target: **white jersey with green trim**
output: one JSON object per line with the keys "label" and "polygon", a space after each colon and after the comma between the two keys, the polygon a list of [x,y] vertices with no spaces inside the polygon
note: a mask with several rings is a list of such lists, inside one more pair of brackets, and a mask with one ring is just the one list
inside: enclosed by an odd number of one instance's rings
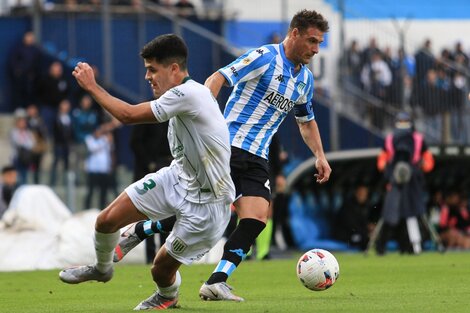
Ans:
{"label": "white jersey with green trim", "polygon": [[229,134],[226,123],[220,110],[217,102],[213,97],[209,89],[193,80],[189,79],[182,84],[170,89],[158,99],[150,102],[151,108],[158,122],[163,122],[169,120],[168,136],[170,147],[174,160],[171,165],[178,168],[179,186],[174,186],[188,201],[196,203],[206,203],[216,201],[232,202],[234,200],[235,188],[230,176],[230,151]]}

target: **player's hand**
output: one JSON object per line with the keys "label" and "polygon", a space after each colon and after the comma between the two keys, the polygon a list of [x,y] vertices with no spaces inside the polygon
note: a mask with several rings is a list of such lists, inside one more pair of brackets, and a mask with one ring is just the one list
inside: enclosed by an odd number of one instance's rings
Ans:
{"label": "player's hand", "polygon": [[91,66],[87,63],[82,62],[78,62],[72,73],[72,74],[75,78],[80,86],[84,89],[88,91],[94,86],[96,85],[96,83],[93,70]]}
{"label": "player's hand", "polygon": [[321,159],[317,159],[315,162],[315,166],[318,172],[318,173],[314,175],[317,183],[322,184],[328,181],[332,170],[331,169],[326,159],[322,158]]}

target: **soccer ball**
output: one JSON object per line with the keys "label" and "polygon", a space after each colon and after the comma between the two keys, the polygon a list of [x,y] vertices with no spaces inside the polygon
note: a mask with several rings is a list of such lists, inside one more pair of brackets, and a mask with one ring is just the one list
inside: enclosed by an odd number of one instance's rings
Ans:
{"label": "soccer ball", "polygon": [[322,291],[328,289],[335,283],[339,276],[339,265],[335,257],[328,251],[321,249],[312,249],[301,256],[297,263],[297,276],[302,284],[308,289],[316,291]]}

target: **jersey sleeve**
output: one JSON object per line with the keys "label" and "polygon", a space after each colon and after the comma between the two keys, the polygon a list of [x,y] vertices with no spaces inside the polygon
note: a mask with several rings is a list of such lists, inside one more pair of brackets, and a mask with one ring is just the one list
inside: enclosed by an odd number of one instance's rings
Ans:
{"label": "jersey sleeve", "polygon": [[228,83],[230,87],[231,87],[241,82],[245,82],[254,78],[264,73],[275,56],[267,47],[264,46],[259,48],[250,50],[238,58],[228,65],[218,70],[224,76]]}
{"label": "jersey sleeve", "polygon": [[294,106],[294,114],[297,121],[304,123],[309,121],[315,119],[315,116],[313,106],[313,93],[314,87],[313,80],[313,76],[309,76],[307,80],[307,85],[309,87],[303,96],[300,97],[297,102]]}
{"label": "jersey sleeve", "polygon": [[150,103],[152,111],[155,116],[157,121],[161,123],[167,121],[173,117],[178,115],[185,114],[196,114],[195,107],[190,105],[188,90],[181,88],[181,85],[176,87],[172,88],[163,94],[159,99],[151,101]]}

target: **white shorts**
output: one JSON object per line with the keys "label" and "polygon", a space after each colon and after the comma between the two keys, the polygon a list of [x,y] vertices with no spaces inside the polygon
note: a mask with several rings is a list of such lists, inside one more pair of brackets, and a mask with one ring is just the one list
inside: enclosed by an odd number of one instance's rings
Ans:
{"label": "white shorts", "polygon": [[169,254],[180,262],[187,265],[204,256],[221,238],[228,224],[230,217],[230,206],[224,201],[199,204],[187,201],[175,188],[178,184],[177,175],[171,167],[165,167],[155,173],[148,174],[140,180],[128,186],[125,191],[138,210],[152,220],[159,220],[176,215],[176,222],[171,233],[166,240],[165,246]]}

